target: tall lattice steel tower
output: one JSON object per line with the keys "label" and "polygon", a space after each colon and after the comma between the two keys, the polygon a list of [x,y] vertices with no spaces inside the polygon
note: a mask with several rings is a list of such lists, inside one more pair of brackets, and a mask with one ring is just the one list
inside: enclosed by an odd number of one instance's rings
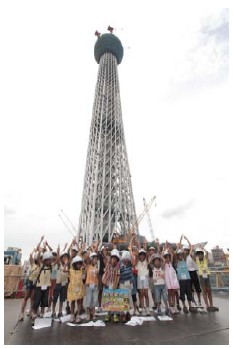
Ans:
{"label": "tall lattice steel tower", "polygon": [[121,63],[123,56],[123,48],[121,42],[112,32],[112,28],[109,26],[110,33],[101,35],[96,31],[97,39],[94,49],[95,60],[99,64],[99,68],[95,93],[86,164],[83,193],[79,226],[79,238],[81,235],[88,246],[94,241],[99,240],[107,242],[111,241],[114,231],[123,236],[135,223],[136,219],[135,207],[132,189],[130,172],[124,134],[121,106],[118,73],[117,65]]}

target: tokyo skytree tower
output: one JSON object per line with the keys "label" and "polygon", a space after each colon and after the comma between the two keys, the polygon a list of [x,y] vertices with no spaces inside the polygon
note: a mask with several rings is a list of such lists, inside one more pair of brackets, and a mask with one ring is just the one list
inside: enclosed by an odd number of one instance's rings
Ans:
{"label": "tokyo skytree tower", "polygon": [[91,123],[84,181],[84,184],[79,225],[78,238],[83,236],[83,241],[89,245],[94,241],[100,240],[106,242],[110,242],[114,233],[122,236],[136,224],[136,215],[127,153],[123,125],[119,85],[118,70],[118,66],[121,62],[123,57],[123,48],[121,42],[112,32],[113,28],[108,27],[109,33],[101,34],[96,31],[97,40],[94,49],[94,53],[95,59],[99,66]]}

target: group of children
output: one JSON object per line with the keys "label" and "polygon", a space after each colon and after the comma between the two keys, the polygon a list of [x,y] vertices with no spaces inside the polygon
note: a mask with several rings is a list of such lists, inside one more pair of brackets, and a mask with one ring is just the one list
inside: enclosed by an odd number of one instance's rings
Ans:
{"label": "group of children", "polygon": [[[88,248],[83,244],[77,243],[75,239],[67,249],[67,243],[61,252],[59,245],[55,253],[46,240],[41,247],[44,237],[42,237],[39,243],[30,255],[30,272],[26,284],[25,294],[18,320],[23,320],[28,299],[30,299],[30,316],[33,320],[38,316],[43,317],[47,306],[47,312],[51,311],[52,318],[61,317],[64,303],[66,301],[66,313],[70,315],[70,322],[81,323],[81,314],[86,311],[86,321],[95,320],[95,307],[101,312],[101,305],[103,289],[128,289],[130,296],[130,303],[134,315],[150,316],[149,301],[149,289],[153,300],[153,309],[157,309],[157,314],[161,314],[162,310],[161,306],[163,302],[166,316],[181,312],[180,301],[182,302],[184,313],[197,312],[197,307],[202,307],[201,298],[202,293],[205,305],[203,312],[219,310],[213,304],[208,265],[208,253],[204,248],[200,247],[194,250],[186,236],[182,235],[176,250],[173,250],[167,241],[161,251],[159,240],[155,239],[156,248],[151,247],[147,250],[146,241],[142,247],[138,241],[136,235],[133,234],[127,250],[119,252],[113,243],[111,253],[105,244],[99,249],[99,243],[94,243]],[[122,322],[130,321],[130,314],[128,310],[120,313],[113,312],[113,322],[119,322],[119,316]],[[110,321],[112,313],[108,311],[104,321]],[[198,299],[199,304],[195,305],[194,288]],[[55,312],[59,298],[58,314]],[[181,244],[184,238],[187,244]]]}

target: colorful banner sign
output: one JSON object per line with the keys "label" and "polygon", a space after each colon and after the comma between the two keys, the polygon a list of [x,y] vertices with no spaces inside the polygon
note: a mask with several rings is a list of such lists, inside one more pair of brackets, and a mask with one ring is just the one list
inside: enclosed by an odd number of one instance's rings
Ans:
{"label": "colorful banner sign", "polygon": [[103,290],[102,301],[102,305],[103,311],[129,311],[130,308],[129,291],[128,289],[115,289],[117,290],[109,289],[105,289]]}

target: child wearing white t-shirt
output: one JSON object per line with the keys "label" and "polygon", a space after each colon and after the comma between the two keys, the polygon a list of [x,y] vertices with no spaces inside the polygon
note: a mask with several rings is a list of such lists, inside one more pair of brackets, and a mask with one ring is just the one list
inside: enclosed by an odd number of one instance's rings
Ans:
{"label": "child wearing white t-shirt", "polygon": [[157,307],[157,314],[161,314],[161,301],[162,299],[165,306],[166,311],[165,309],[166,316],[170,314],[169,310],[168,301],[168,297],[166,288],[165,284],[165,280],[164,267],[162,258],[160,254],[153,254],[150,260],[151,267],[152,265],[153,275],[154,287],[155,299]]}

